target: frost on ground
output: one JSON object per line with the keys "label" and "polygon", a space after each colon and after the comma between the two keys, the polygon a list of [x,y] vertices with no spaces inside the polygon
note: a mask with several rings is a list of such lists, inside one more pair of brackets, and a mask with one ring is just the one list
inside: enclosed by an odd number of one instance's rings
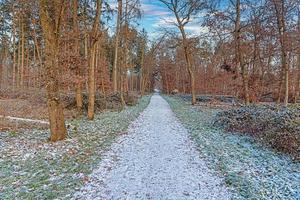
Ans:
{"label": "frost on ground", "polygon": [[25,130],[19,133],[13,132],[0,132],[0,199],[69,199],[76,189],[79,189],[88,179],[87,175],[91,173],[93,168],[97,165],[102,158],[102,154],[119,135],[125,132],[130,124],[148,104],[150,98],[148,96],[141,98],[137,106],[127,108],[119,112],[110,112],[108,111],[96,116],[94,121],[90,121],[86,119],[82,119],[69,122],[72,128],[68,130],[69,136],[66,140],[55,143],[48,142],[49,132],[45,130]]}
{"label": "frost on ground", "polygon": [[79,191],[75,194],[74,199],[154,199],[229,199],[229,193],[223,184],[221,179],[217,176],[207,167],[205,162],[201,159],[194,145],[189,139],[187,131],[175,117],[166,101],[160,95],[154,95],[149,105],[135,122],[131,126],[127,135],[122,136],[116,143],[112,145],[111,150],[107,152],[98,168],[96,168],[90,177],[90,181]]}
{"label": "frost on ground", "polygon": [[213,117],[217,111],[204,107],[199,108],[190,106],[180,99],[171,97],[165,97],[173,110],[192,136],[197,144],[198,148],[201,153],[211,165],[213,167],[224,175],[226,184],[234,189],[232,190],[238,192],[234,194],[233,199],[273,199],[296,200],[300,199],[300,163],[292,160],[289,156],[275,152],[256,142],[253,138],[236,134],[226,133],[212,126]]}

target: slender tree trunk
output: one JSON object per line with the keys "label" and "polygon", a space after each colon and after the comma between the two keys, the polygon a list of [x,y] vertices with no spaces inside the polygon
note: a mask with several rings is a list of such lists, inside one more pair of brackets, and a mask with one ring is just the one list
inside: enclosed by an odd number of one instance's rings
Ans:
{"label": "slender tree trunk", "polygon": [[113,87],[113,91],[116,92],[118,89],[118,80],[117,82],[118,76],[118,57],[119,41],[121,24],[122,10],[122,0],[118,0],[118,14],[116,28],[115,41],[114,58],[112,74]]}
{"label": "slender tree trunk", "polygon": [[89,52],[89,69],[88,86],[89,95],[88,108],[88,119],[92,120],[94,119],[95,101],[95,63],[96,45],[94,44],[90,47]]}
{"label": "slender tree trunk", "polygon": [[5,49],[4,47],[1,51],[0,49],[0,89],[2,89],[3,85],[2,87],[3,79],[2,81],[3,77],[3,67],[5,63]]}
{"label": "slender tree trunk", "polygon": [[[80,51],[79,53],[80,48],[79,37],[80,37],[78,21],[78,0],[73,0],[73,29],[75,33],[75,37],[74,39],[75,41],[74,46],[75,52],[77,57],[80,57]],[[82,82],[83,84],[82,77],[81,66],[77,66],[76,71],[76,99],[77,111],[79,115],[82,113],[83,104],[82,89]]]}
{"label": "slender tree trunk", "polygon": [[24,23],[24,19],[22,14],[21,21],[21,61],[20,78],[20,87],[22,88],[24,85],[24,70],[25,54],[25,40]]}
{"label": "slender tree trunk", "polygon": [[282,95],[283,83],[284,74],[283,76],[283,71],[281,68],[281,71],[279,75],[278,91],[277,104],[280,104],[282,99]]}
{"label": "slender tree trunk", "polygon": [[132,72],[130,78],[131,76],[131,88],[130,86],[132,92],[134,89],[134,77]]}
{"label": "slender tree trunk", "polygon": [[[48,6],[48,0],[40,0],[40,9],[39,7],[41,23],[45,40],[46,66],[47,86],[46,84],[47,94],[47,102],[49,115],[50,127],[51,135],[50,140],[54,142],[60,140],[66,139],[67,132],[64,118],[63,107],[60,100],[59,89],[59,64],[58,60],[59,48],[59,35],[61,24],[61,19],[64,11],[65,5],[62,1],[59,5],[57,1]],[[60,9],[56,12],[60,15],[55,17],[55,19],[50,18],[48,14],[49,10],[47,9]]]}
{"label": "slender tree trunk", "polygon": [[[124,24],[124,31],[123,40],[124,44],[123,53],[124,53],[123,58],[123,66],[120,66],[120,79],[121,83],[120,87],[121,97],[122,106],[124,107],[126,104],[126,103],[124,99],[124,94],[125,88],[124,84],[126,79],[126,73],[128,69],[128,30],[129,26],[128,15],[128,0],[125,0],[125,10],[124,14],[125,19]],[[121,16],[122,18],[122,14],[121,12]]]}
{"label": "slender tree trunk", "polygon": [[88,35],[89,34],[85,33],[84,42],[84,53],[85,59],[88,59]]}
{"label": "slender tree trunk", "polygon": [[[282,37],[281,35],[282,46],[281,50],[282,54],[282,62],[283,72],[284,78],[283,76],[284,90],[284,105],[286,106],[288,105],[289,97],[289,71],[287,61],[287,57],[285,41],[285,36],[284,32]],[[284,27],[283,30],[285,29]]]}
{"label": "slender tree trunk", "polygon": [[99,29],[102,4],[102,0],[97,0],[96,5],[96,13],[92,29],[90,36],[90,44],[89,55],[88,59],[89,61],[89,65],[88,88],[89,95],[88,102],[88,117],[89,121],[94,119],[95,107],[95,83],[96,85],[95,78],[95,69],[96,51],[97,43],[99,36]]}
{"label": "slender tree trunk", "polygon": [[[33,80],[33,87],[36,88],[38,79],[37,75],[36,75],[38,71],[38,67],[36,70],[34,67],[33,72],[34,77]],[[34,43],[33,45],[33,63],[37,63],[36,58],[36,47]],[[34,37],[34,35],[30,35],[33,37]]]}
{"label": "slender tree trunk", "polygon": [[296,104],[298,102],[300,95],[300,52],[298,55],[298,62],[297,60],[298,64],[297,74],[296,78],[297,77],[295,89],[295,100],[294,100]]}
{"label": "slender tree trunk", "polygon": [[235,41],[236,45],[235,48],[236,54],[237,70],[237,72],[240,67],[241,71],[243,85],[243,89],[245,102],[246,105],[249,105],[250,101],[249,92],[248,76],[247,72],[246,65],[243,58],[241,46],[241,21],[241,13],[240,8],[241,10],[241,5],[240,0],[237,0],[236,3],[236,13],[235,32]]}
{"label": "slender tree trunk", "polygon": [[192,97],[192,105],[195,105],[196,103],[196,99],[195,82],[194,72],[191,61],[191,56],[189,51],[189,47],[187,43],[188,43],[185,32],[182,26],[181,30],[183,41],[184,53],[187,65],[187,68],[190,80],[190,84]]}
{"label": "slender tree trunk", "polygon": [[42,81],[41,78],[41,70],[43,67],[43,63],[41,53],[41,49],[40,49],[38,41],[36,32],[35,27],[35,20],[33,20],[33,27],[34,25],[33,31],[34,45],[36,50],[37,56],[39,63],[38,68],[37,66],[38,70],[38,77],[37,79],[38,83],[39,88],[40,86]]}
{"label": "slender tree trunk", "polygon": [[[15,90],[16,84],[16,43],[15,45],[16,41],[16,29],[14,20],[14,16],[13,19],[13,23],[12,21],[13,31],[13,37],[12,35],[13,39],[12,38],[13,46],[13,78],[12,76],[13,81],[12,86],[13,84],[13,91]],[[13,10],[13,15],[15,14],[14,11],[14,7]]]}
{"label": "slender tree trunk", "polygon": [[20,68],[21,64],[21,40],[20,42],[21,36],[21,30],[20,32],[21,26],[21,22],[20,13],[18,16],[18,29],[19,27],[18,36],[19,40],[18,41],[18,53],[17,68],[17,75],[16,73],[17,77],[16,76],[17,80],[17,87],[20,87],[21,83],[20,82],[20,73],[21,69],[20,71],[21,67]]}
{"label": "slender tree trunk", "polygon": [[31,81],[33,80],[29,77],[31,77],[29,66],[30,62],[30,55],[28,47],[25,52],[26,56],[25,55],[26,59],[26,63],[25,67],[26,66],[24,70],[24,81],[28,84],[25,86],[30,87],[31,85]]}
{"label": "slender tree trunk", "polygon": [[144,64],[145,50],[144,43],[141,48],[142,48],[141,57],[141,62],[140,77],[140,91],[142,96],[144,95],[145,91],[145,76],[144,72],[145,74]]}
{"label": "slender tree trunk", "polygon": [[184,54],[186,62],[188,72],[190,80],[191,93],[192,97],[192,105],[195,105],[196,103],[196,98],[195,81],[194,70],[193,68],[190,50],[190,47],[189,42],[186,35],[183,23],[179,16],[179,12],[175,4],[173,4],[173,11],[175,15],[178,25],[178,27],[181,33],[182,39],[182,45],[184,50]]}
{"label": "slender tree trunk", "polygon": [[284,0],[277,1],[273,0],[273,2],[275,9],[277,21],[279,37],[280,45],[281,43],[281,53],[282,73],[282,81],[283,81],[280,87],[280,93],[281,91],[281,86],[283,86],[284,90],[284,105],[286,106],[288,105],[289,97],[289,69],[287,61],[287,57],[286,40],[286,34],[285,15],[285,5]]}

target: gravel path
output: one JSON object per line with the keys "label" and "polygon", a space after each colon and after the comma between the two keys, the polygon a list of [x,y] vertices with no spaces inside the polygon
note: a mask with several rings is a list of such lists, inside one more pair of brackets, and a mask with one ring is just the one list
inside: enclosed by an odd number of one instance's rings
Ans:
{"label": "gravel path", "polygon": [[130,200],[137,199],[170,199],[174,200],[187,199],[230,199],[229,194],[219,177],[215,175],[206,165],[205,161],[200,158],[194,144],[190,141],[187,131],[177,119],[171,110],[167,102],[160,95],[154,95],[149,105],[129,128],[128,134],[122,136],[116,143],[112,145],[111,150],[106,153],[97,169],[95,169],[90,177],[90,181],[74,195],[74,199],[126,199]]}

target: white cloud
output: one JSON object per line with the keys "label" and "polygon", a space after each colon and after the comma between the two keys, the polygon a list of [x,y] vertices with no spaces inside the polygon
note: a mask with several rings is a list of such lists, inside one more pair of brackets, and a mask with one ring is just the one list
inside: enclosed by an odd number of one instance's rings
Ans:
{"label": "white cloud", "polygon": [[[200,22],[197,21],[199,20],[193,19],[186,25],[185,30],[186,30],[188,34],[195,35],[200,35],[206,33],[210,32],[209,31],[208,27],[203,26],[202,27]],[[172,16],[166,16],[168,17],[161,18],[157,20],[157,22],[152,25],[155,28],[175,28],[174,23],[176,23],[176,18]]]}
{"label": "white cloud", "polygon": [[151,4],[146,3],[142,3],[141,6],[141,7],[143,11],[144,15],[149,15],[154,17],[155,16],[164,16],[170,14],[168,11],[159,6]]}
{"label": "white cloud", "polygon": [[[141,1],[141,8],[144,15],[157,16],[161,16],[168,15],[169,13],[166,9],[160,6],[145,2]],[[109,0],[107,3],[109,4],[111,8],[116,9],[118,8],[117,0]]]}
{"label": "white cloud", "polygon": [[[177,30],[173,23],[176,23],[176,19],[173,15],[165,6],[157,4],[157,2],[153,0],[141,0],[141,7],[143,15],[141,20],[141,24],[143,28],[144,27],[148,30],[148,34],[150,38],[154,38],[158,37],[161,32],[156,29],[170,29]],[[186,30],[189,35],[199,35],[204,34],[209,32],[209,31],[208,27],[205,27],[201,26],[201,20],[206,13],[199,13],[191,19],[189,23],[186,26]],[[117,0],[109,0],[108,2],[111,7],[112,8],[116,9],[117,7]]]}
{"label": "white cloud", "polygon": [[152,25],[154,27],[167,27],[174,26],[174,23],[176,23],[176,18],[172,16],[165,16],[167,17],[159,18],[158,18],[157,22]]}
{"label": "white cloud", "polygon": [[202,26],[199,24],[191,24],[187,26],[186,25],[186,30],[192,34],[193,35],[199,35],[204,34],[209,32],[209,28],[207,27]]}

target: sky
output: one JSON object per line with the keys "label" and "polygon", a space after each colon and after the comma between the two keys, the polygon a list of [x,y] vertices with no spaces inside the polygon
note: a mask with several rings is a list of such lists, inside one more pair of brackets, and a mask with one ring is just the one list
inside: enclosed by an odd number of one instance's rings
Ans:
{"label": "sky", "polygon": [[[139,23],[140,23],[140,29],[144,28],[147,32],[150,39],[154,39],[160,34],[161,34],[163,28],[174,28],[174,26],[169,22],[175,21],[174,15],[168,9],[165,5],[157,0],[140,0],[141,2],[142,13],[142,17]],[[204,32],[208,32],[206,28],[201,27],[199,20],[192,19],[190,23],[186,26],[186,31],[190,34],[194,35],[198,35]],[[111,0],[112,7],[116,7],[116,1],[118,0]]]}
{"label": "sky", "polygon": [[[165,5],[157,0],[141,0],[142,7],[143,13],[143,17],[141,22],[141,26],[143,26],[147,31],[150,37],[154,38],[159,32],[162,28],[175,27],[169,22],[175,22],[176,20],[173,13],[172,14]],[[207,32],[207,28],[201,26],[201,24],[198,19],[192,19],[190,23],[186,26],[186,30],[189,34],[196,35]],[[201,16],[201,12],[199,15]]]}

